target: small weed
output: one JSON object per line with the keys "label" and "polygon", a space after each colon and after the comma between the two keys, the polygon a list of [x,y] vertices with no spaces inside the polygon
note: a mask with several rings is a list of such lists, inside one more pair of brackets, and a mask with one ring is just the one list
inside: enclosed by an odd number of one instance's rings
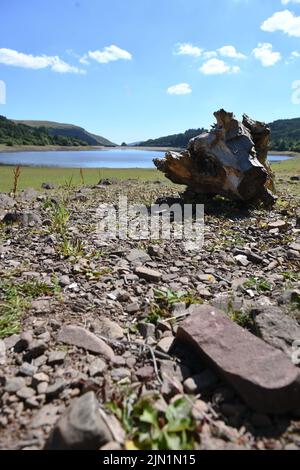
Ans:
{"label": "small weed", "polygon": [[138,400],[133,396],[117,401],[113,401],[108,404],[108,408],[112,411],[121,422],[128,435],[128,439],[126,443],[127,450],[193,450],[195,441],[196,423],[192,415],[192,408],[193,404],[192,400],[185,396],[178,396],[172,403],[168,405],[164,413],[159,411],[155,406],[155,398],[146,397]]}
{"label": "small weed", "polygon": [[81,183],[84,187],[85,184],[85,180],[84,175],[82,168],[80,168],[80,177]]}
{"label": "small weed", "polygon": [[62,242],[58,245],[58,250],[60,254],[67,258],[72,256],[75,257],[82,256],[84,252],[83,244],[80,239],[71,240],[64,238]]}
{"label": "small weed", "polygon": [[201,299],[197,298],[193,293],[184,291],[173,291],[169,289],[164,290],[156,289],[154,291],[154,302],[148,315],[146,321],[156,324],[161,318],[167,318],[170,314],[170,310],[173,304],[179,302],[185,303],[187,307],[193,304],[197,304],[202,303]]}
{"label": "small weed", "polygon": [[67,208],[63,205],[59,204],[52,204],[51,209],[51,226],[52,230],[60,234],[65,234],[67,226],[67,224],[70,218],[70,213]]}
{"label": "small weed", "polygon": [[243,285],[246,289],[256,289],[256,290],[259,294],[272,291],[272,286],[266,279],[254,277],[250,277]]}

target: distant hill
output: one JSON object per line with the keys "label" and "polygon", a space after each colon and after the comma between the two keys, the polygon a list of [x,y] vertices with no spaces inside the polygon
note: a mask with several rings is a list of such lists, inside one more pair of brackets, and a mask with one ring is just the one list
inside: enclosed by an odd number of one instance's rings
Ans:
{"label": "distant hill", "polygon": [[53,136],[61,136],[73,138],[78,139],[85,142],[89,145],[102,146],[116,146],[116,145],[104,137],[100,136],[90,133],[83,128],[70,124],[66,124],[49,121],[21,120],[15,120],[14,122],[18,124],[23,124],[35,128],[41,128],[46,129],[49,134]]}
{"label": "distant hill", "polygon": [[[289,151],[300,152],[300,118],[296,118],[294,119],[286,119],[275,121],[269,124],[271,129],[271,140],[270,149],[278,151]],[[149,140],[138,143],[138,146],[157,147],[175,147],[186,148],[190,139],[195,137],[203,132],[207,132],[207,130],[199,128],[200,129],[190,129],[183,133],[176,134]]]}
{"label": "distant hill", "polygon": [[88,143],[78,138],[64,135],[51,135],[45,127],[33,127],[10,120],[3,116],[0,116],[0,144],[11,146],[18,145],[28,145],[35,146],[33,145],[44,146],[48,145],[65,146],[83,146],[88,145]]}
{"label": "distant hill", "polygon": [[275,121],[270,124],[271,130],[271,148],[272,150],[300,152],[300,118],[296,118],[292,119],[287,119],[279,120]]}

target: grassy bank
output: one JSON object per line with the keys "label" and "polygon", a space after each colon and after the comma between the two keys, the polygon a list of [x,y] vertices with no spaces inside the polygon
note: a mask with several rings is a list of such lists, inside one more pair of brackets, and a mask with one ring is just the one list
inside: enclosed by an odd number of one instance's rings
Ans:
{"label": "grassy bank", "polygon": [[[79,169],[74,169],[46,167],[22,167],[19,182],[19,189],[23,189],[30,187],[37,189],[41,188],[42,183],[51,183],[57,186],[66,184],[79,185],[82,183],[81,177]],[[144,180],[165,180],[164,174],[155,169],[83,169],[83,175],[85,184],[97,184],[100,179],[105,178],[130,179],[130,178]],[[278,177],[283,176],[290,176],[300,174],[300,159],[296,158],[287,161],[274,163],[272,167]],[[13,166],[0,166],[0,192],[6,192],[11,191],[13,184]]]}
{"label": "grassy bank", "polygon": [[[30,187],[37,189],[41,188],[42,183],[51,183],[57,186],[66,184],[70,184],[76,186],[81,185],[82,181],[79,169],[35,167],[22,167],[18,188],[23,189]],[[144,180],[160,180],[164,179],[164,175],[156,169],[82,169],[84,179],[84,183],[88,185],[97,184],[100,179],[104,178],[131,179],[129,178]],[[14,166],[0,166],[0,192],[10,192],[13,186],[13,176]]]}

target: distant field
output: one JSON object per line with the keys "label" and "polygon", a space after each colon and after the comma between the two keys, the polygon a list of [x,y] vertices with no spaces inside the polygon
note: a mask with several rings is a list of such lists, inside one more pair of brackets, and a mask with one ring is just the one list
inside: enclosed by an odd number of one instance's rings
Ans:
{"label": "distant field", "polygon": [[[44,182],[51,183],[58,186],[71,182],[73,185],[77,186],[81,185],[80,170],[76,169],[28,167],[21,167],[21,176],[19,182],[19,189],[24,189],[28,187],[39,189]],[[130,178],[144,180],[163,180],[167,181],[162,173],[155,169],[108,169],[83,169],[85,184],[97,184],[101,178],[107,178],[128,179]],[[300,174],[300,158],[295,158],[290,160],[271,164],[277,176],[288,176]],[[11,191],[13,183],[13,173],[14,167],[10,166],[0,166],[0,192],[7,192]]]}

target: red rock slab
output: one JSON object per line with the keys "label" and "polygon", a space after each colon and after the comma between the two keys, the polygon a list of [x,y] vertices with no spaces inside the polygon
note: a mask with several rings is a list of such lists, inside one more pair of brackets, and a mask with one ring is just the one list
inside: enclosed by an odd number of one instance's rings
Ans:
{"label": "red rock slab", "polygon": [[260,412],[281,414],[300,407],[300,380],[299,371],[292,363],[288,356],[278,349],[274,348],[235,323],[221,311],[209,305],[201,305],[193,308],[192,313],[179,327],[177,333],[178,340],[188,343],[198,351],[200,359],[210,366],[230,384],[251,408]]}

